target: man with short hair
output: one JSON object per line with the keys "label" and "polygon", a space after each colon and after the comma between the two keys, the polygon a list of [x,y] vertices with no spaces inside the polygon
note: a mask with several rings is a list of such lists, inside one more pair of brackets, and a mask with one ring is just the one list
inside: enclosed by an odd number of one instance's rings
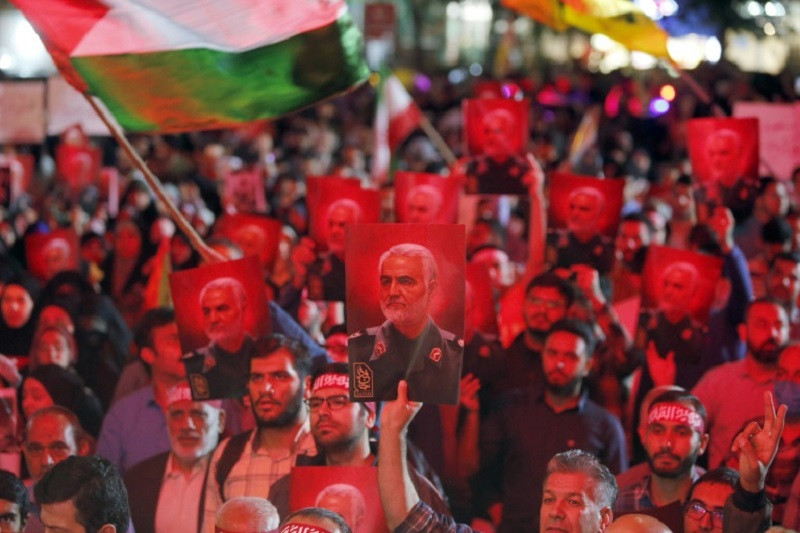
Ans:
{"label": "man with short hair", "polygon": [[186,373],[182,360],[182,353],[174,310],[166,308],[158,308],[147,311],[139,323],[136,336],[141,359],[151,367],[151,384],[120,399],[113,405],[104,419],[97,444],[97,454],[109,459],[123,472],[144,460],[170,450],[170,444],[164,412],[167,402],[167,391],[185,379]]}
{"label": "man with short hair", "polygon": [[275,334],[256,340],[250,361],[250,375],[245,403],[250,406],[256,421],[256,429],[237,435],[222,442],[213,455],[206,480],[205,505],[202,532],[213,533],[216,512],[225,500],[238,496],[251,496],[268,497],[272,485],[280,478],[287,475],[299,455],[316,453],[309,429],[307,412],[304,406],[305,381],[311,365],[308,351],[301,343],[280,335]]}
{"label": "man with short hair", "polygon": [[714,468],[720,465],[726,456],[733,437],[746,421],[757,417],[761,414],[762,394],[772,389],[777,369],[777,361],[781,348],[789,340],[789,324],[786,312],[777,301],[769,299],[757,299],[749,305],[745,323],[739,326],[740,335],[747,345],[747,353],[743,360],[723,364],[707,371],[691,392],[706,406],[710,441],[708,449],[710,467]]}
{"label": "man with short hair", "polygon": [[277,509],[267,499],[254,497],[235,497],[225,502],[217,512],[215,526],[218,533],[266,533],[277,531],[280,521]]}
{"label": "man with short hair", "polygon": [[[539,525],[542,531],[559,531],[573,533],[593,533],[604,532],[613,519],[612,506],[617,494],[616,480],[609,470],[592,454],[578,448],[554,455],[542,472],[543,484],[539,489],[543,494]],[[422,404],[408,400],[406,383],[402,380],[398,386],[398,400],[384,404],[381,421],[382,433],[378,473],[379,491],[389,530],[399,533],[428,533],[446,531],[457,533],[472,533],[472,529],[434,511],[421,501],[411,481],[404,452],[405,431]],[[536,522],[526,522],[513,531],[537,531]],[[538,507],[538,500],[528,492],[519,496],[526,498],[528,505]]]}
{"label": "man with short hair", "polygon": [[188,383],[182,382],[168,390],[166,414],[171,450],[155,456],[132,467],[125,475],[134,527],[138,533],[161,531],[166,532],[183,530],[196,532],[203,518],[204,486],[210,456],[216,447],[220,435],[224,428],[225,414],[220,401],[193,401]]}
{"label": "man with short hair", "polygon": [[544,381],[541,359],[541,354],[548,331],[553,324],[566,317],[567,311],[577,297],[576,289],[572,284],[553,273],[545,273],[534,278],[527,284],[522,309],[523,319],[526,329],[516,337],[506,351],[503,390],[509,390],[517,388],[525,388],[532,385],[541,386]]}
{"label": "man with short hair", "polygon": [[[708,442],[708,435],[705,431],[705,409],[696,397],[682,391],[671,391],[660,394],[651,402],[648,412],[645,430],[639,434],[647,454],[649,467],[638,479],[629,481],[625,486],[621,486],[615,509],[617,513],[644,511],[667,506],[674,502],[683,502],[693,482],[705,471],[696,465],[697,458],[704,452]],[[660,516],[674,530],[682,524],[682,516]]]}
{"label": "man with short hair", "polygon": [[800,338],[800,310],[797,305],[800,298],[800,253],[794,252],[785,252],[776,255],[770,264],[766,279],[766,288],[767,296],[775,299],[783,306],[788,315],[790,323],[790,334],[792,338]]}
{"label": "man with short hair", "polygon": [[609,276],[613,287],[613,301],[616,302],[639,296],[641,291],[642,272],[647,251],[651,242],[654,231],[653,225],[642,212],[625,215],[620,223],[615,243],[615,252],[617,261]]}
{"label": "man with short hair", "polygon": [[249,358],[254,342],[253,337],[244,329],[248,303],[244,287],[240,281],[229,276],[213,279],[200,290],[199,303],[202,310],[204,330],[209,341],[208,345],[184,356],[184,362],[189,383],[192,388],[193,397],[200,400],[212,398],[241,398],[245,392]]}
{"label": "man with short hair", "polygon": [[418,244],[405,243],[393,246],[383,253],[379,258],[380,306],[386,321],[380,326],[359,331],[350,337],[348,347],[352,362],[351,377],[355,382],[353,397],[362,400],[383,400],[392,398],[396,390],[396,383],[401,379],[407,379],[413,398],[423,398],[434,403],[457,403],[464,340],[436,325],[429,313],[433,295],[438,287],[438,271],[435,258],[428,249]]}
{"label": "man with short hair", "polygon": [[72,456],[57,464],[36,484],[34,491],[37,501],[42,505],[41,520],[47,530],[80,533],[123,533],[127,531],[130,520],[126,490],[122,478],[112,463],[105,459],[97,456],[81,457]]}
{"label": "man with short hair", "polygon": [[31,510],[31,504],[29,500],[28,490],[20,479],[12,473],[5,470],[0,470],[0,532],[17,533],[25,531]]}
{"label": "man with short hair", "polygon": [[[26,433],[23,445],[23,454],[33,483],[38,482],[47,471],[54,465],[70,456],[76,455],[85,456],[90,453],[90,447],[88,442],[84,437],[83,430],[77,417],[74,413],[63,407],[54,405],[40,409],[31,415],[26,425]],[[28,533],[38,533],[44,531],[44,527],[38,519],[38,506],[35,499],[31,499],[32,510],[27,528]]]}
{"label": "man with short hair", "polygon": [[[486,491],[486,504],[501,500],[503,505],[502,520],[498,532],[536,530],[530,526],[539,522],[538,508],[530,503],[539,500],[542,488],[538,481],[544,478],[546,467],[545,460],[566,448],[581,449],[594,454],[616,474],[627,469],[625,438],[620,422],[610,413],[587,398],[582,385],[592,366],[596,341],[590,326],[575,319],[564,319],[552,325],[546,337],[542,357],[544,389],[533,387],[510,393],[498,401],[500,405],[496,414],[488,419],[481,433],[481,488]],[[534,420],[535,424],[522,423],[526,420]]]}

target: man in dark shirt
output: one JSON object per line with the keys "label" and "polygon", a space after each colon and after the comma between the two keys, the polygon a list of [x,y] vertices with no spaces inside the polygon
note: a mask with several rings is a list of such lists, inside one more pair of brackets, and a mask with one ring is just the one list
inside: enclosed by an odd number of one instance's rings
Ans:
{"label": "man in dark shirt", "polygon": [[[627,468],[625,437],[620,423],[614,416],[588,399],[582,392],[582,384],[591,367],[595,341],[591,328],[587,324],[571,319],[564,319],[554,324],[548,333],[542,354],[542,365],[545,382],[544,390],[534,388],[513,392],[504,397],[495,416],[490,418],[481,437],[482,481],[489,493],[486,498],[489,504],[498,497],[503,504],[502,519],[498,533],[537,531],[539,508],[534,502],[542,501],[542,485],[548,458],[569,449],[581,449],[596,455],[612,472],[619,473]],[[497,495],[490,492],[500,489]]]}

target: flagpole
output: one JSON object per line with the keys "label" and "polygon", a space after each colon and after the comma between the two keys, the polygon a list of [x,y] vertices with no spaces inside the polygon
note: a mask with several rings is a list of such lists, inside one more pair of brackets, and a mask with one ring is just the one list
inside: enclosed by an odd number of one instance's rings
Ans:
{"label": "flagpole", "polygon": [[425,115],[420,113],[420,127],[441,153],[448,165],[451,166],[457,162],[457,158],[447,145],[444,140]]}
{"label": "flagpole", "polygon": [[159,180],[148,167],[128,141],[124,134],[108,116],[104,109],[99,106],[92,95],[84,92],[83,95],[131,160],[136,168],[142,172],[146,181],[155,194],[158,200],[162,202],[173,220],[189,240],[192,247],[200,253],[204,260],[210,263],[224,261],[224,257],[214,250],[210,248],[177,208],[164,190]]}

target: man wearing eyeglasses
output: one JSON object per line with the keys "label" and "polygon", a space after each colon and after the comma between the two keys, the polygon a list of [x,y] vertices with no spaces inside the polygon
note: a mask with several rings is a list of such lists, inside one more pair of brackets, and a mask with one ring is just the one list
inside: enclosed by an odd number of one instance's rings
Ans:
{"label": "man wearing eyeglasses", "polygon": [[765,487],[767,473],[776,455],[784,425],[787,407],[782,404],[776,412],[770,391],[763,394],[765,415],[763,427],[754,421],[748,424],[743,431],[734,437],[732,451],[739,454],[739,472],[723,467],[709,471],[696,481],[689,492],[684,509],[684,533],[718,532],[733,533],[749,533],[766,531],[771,525],[772,504],[767,497]]}
{"label": "man wearing eyeglasses", "polygon": [[171,450],[143,461],[126,472],[124,478],[128,493],[132,519],[137,532],[197,531],[203,515],[203,488],[210,455],[216,447],[220,434],[224,428],[225,414],[220,401],[193,401],[188,383],[182,382],[168,390],[166,414]]}
{"label": "man wearing eyeglasses", "polygon": [[[377,448],[369,437],[369,431],[374,427],[376,419],[376,404],[372,402],[356,403],[349,400],[349,365],[342,363],[331,363],[318,370],[311,377],[311,394],[305,401],[309,409],[310,428],[317,451],[316,456],[302,455],[297,458],[296,466],[335,466],[342,467],[373,466],[377,465]],[[449,514],[449,509],[431,483],[412,469],[411,476],[423,500],[438,512]],[[277,482],[271,491],[269,499],[278,509],[282,517],[288,510],[289,482],[288,477]]]}
{"label": "man wearing eyeglasses", "polygon": [[[62,406],[50,406],[39,410],[32,414],[27,424],[25,441],[23,445],[23,451],[28,470],[31,476],[31,482],[36,483],[56,464],[70,456],[77,455],[84,456],[90,454],[89,443],[83,437],[83,431],[75,414]],[[26,531],[37,532],[44,532],[44,527],[39,520],[38,515],[39,508],[33,499],[31,490],[31,502],[33,507]]]}

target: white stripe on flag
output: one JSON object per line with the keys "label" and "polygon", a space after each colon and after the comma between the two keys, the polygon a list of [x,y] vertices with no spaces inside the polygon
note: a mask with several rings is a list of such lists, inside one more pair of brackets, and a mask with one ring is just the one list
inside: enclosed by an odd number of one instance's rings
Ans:
{"label": "white stripe on flag", "polygon": [[334,22],[347,11],[345,0],[104,0],[111,10],[91,28],[73,51],[72,56],[106,55],[165,51],[200,47],[230,52],[247,50],[283,41],[295,35],[320,28]]}

